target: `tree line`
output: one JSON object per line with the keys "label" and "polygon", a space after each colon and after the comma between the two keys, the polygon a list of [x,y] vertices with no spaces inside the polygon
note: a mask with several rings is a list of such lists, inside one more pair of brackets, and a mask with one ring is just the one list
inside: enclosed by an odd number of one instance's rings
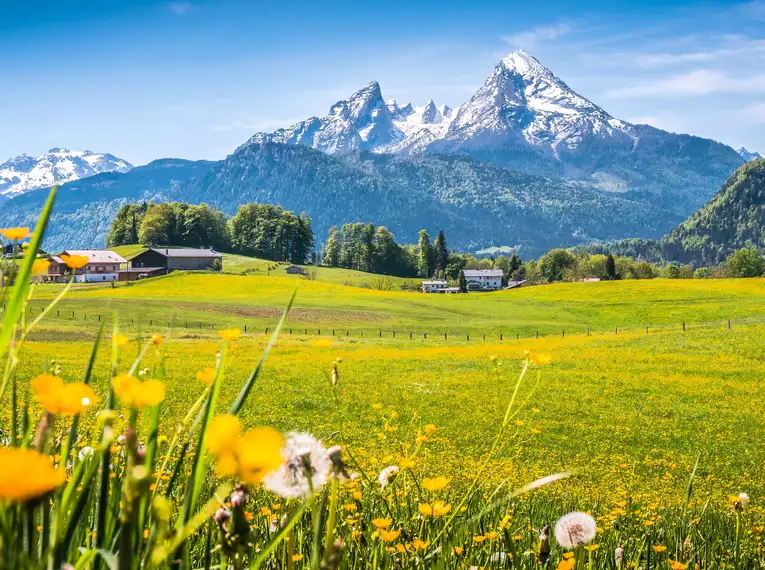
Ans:
{"label": "tree line", "polygon": [[240,206],[234,216],[230,218],[221,211],[204,204],[194,205],[181,202],[158,203],[145,202],[140,204],[126,204],[119,209],[107,235],[107,247],[132,244],[141,244],[147,246],[170,245],[182,247],[208,247],[223,251],[229,251],[276,261],[288,261],[292,263],[304,263],[311,259],[314,248],[314,235],[311,225],[311,219],[304,213],[297,215],[276,205],[251,203]]}

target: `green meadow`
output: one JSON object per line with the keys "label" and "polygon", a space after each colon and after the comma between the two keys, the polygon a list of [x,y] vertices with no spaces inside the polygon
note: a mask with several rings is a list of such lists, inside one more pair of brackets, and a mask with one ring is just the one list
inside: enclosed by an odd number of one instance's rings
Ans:
{"label": "green meadow", "polygon": [[[667,568],[670,560],[700,561],[705,568],[733,559],[734,539],[749,561],[761,560],[760,537],[765,520],[761,491],[765,486],[765,412],[762,407],[765,372],[762,338],[765,327],[765,280],[657,280],[559,284],[468,295],[433,295],[341,285],[343,278],[319,273],[315,281],[268,271],[268,262],[255,261],[241,273],[182,273],[116,286],[77,286],[45,316],[27,341],[16,372],[20,398],[29,400],[29,380],[55,366],[68,382],[81,378],[100,325],[111,335],[114,315],[127,339],[118,368],[125,371],[151,335],[162,335],[162,345],[150,345],[139,366],[149,372],[162,367],[167,394],[159,421],[160,431],[171,434],[206,389],[196,372],[214,366],[222,345],[217,333],[225,328],[241,327],[243,336],[229,344],[217,408],[224,413],[257,363],[293,292],[296,300],[240,416],[243,426],[312,433],[327,445],[343,444],[350,467],[364,474],[364,493],[373,491],[378,472],[389,465],[405,465],[411,475],[397,492],[404,501],[428,499],[411,484],[425,477],[447,476],[451,483],[441,497],[454,508],[475,474],[481,473],[485,492],[465,503],[466,512],[475,513],[497,496],[548,475],[565,473],[565,478],[498,506],[493,523],[464,523],[449,544],[465,544],[464,564],[487,564],[498,550],[519,557],[536,547],[538,529],[568,510],[582,509],[596,516],[602,549],[588,554],[598,567],[613,567],[613,551],[622,540],[643,567]],[[411,515],[393,515],[394,525],[409,529],[399,540],[365,543],[379,503],[353,499],[357,485],[348,489],[338,530],[353,552],[346,567],[357,567],[374,554],[379,567],[394,567],[421,546],[415,539],[437,540],[438,529],[408,522]],[[531,366],[519,389],[512,417],[496,449],[495,438],[528,352],[551,357],[549,365]],[[107,341],[98,352],[91,384],[106,399],[112,349]],[[62,287],[41,285],[34,290],[28,314],[35,319]],[[735,535],[736,518],[728,497],[749,492],[744,535]],[[268,521],[279,502],[259,495],[257,502]],[[698,549],[691,555],[682,551],[689,535]],[[340,376],[335,389],[330,383],[333,364]],[[304,548],[310,552],[310,535],[301,530]],[[481,466],[493,447],[487,472]],[[86,415],[83,426],[92,426],[95,418]],[[521,567],[535,567],[531,556]]]}

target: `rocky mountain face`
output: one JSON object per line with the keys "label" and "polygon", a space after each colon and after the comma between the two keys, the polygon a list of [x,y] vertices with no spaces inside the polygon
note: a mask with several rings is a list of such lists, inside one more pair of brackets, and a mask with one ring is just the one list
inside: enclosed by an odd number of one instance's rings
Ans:
{"label": "rocky mountain face", "polygon": [[8,160],[0,165],[0,194],[9,197],[17,196],[31,190],[68,182],[106,172],[126,172],[134,167],[129,163],[108,153],[96,153],[89,151],[73,151],[57,147],[38,157],[34,157],[24,154]]}
{"label": "rocky mountain face", "polygon": [[747,162],[764,158],[761,154],[755,151],[749,151],[744,147],[740,147],[736,152]]}
{"label": "rocky mountain face", "polygon": [[422,107],[400,106],[394,101],[384,102],[379,84],[373,82],[331,108],[328,116],[321,119],[315,117],[276,132],[255,134],[245,145],[272,142],[303,145],[332,154],[344,154],[362,149],[382,154],[458,153],[525,173],[549,176],[615,192],[635,191],[650,194],[680,194],[696,208],[712,196],[729,174],[744,161],[738,153],[726,145],[694,136],[674,134],[645,125],[634,125],[613,117],[603,109],[577,93],[531,55],[518,50],[501,59],[478,92],[456,109],[438,108],[432,100]]}

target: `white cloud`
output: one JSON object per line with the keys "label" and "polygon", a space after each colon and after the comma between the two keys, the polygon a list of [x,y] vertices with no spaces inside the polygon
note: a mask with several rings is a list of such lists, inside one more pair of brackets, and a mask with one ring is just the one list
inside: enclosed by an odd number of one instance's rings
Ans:
{"label": "white cloud", "polygon": [[765,51],[765,39],[756,39],[740,36],[727,36],[723,38],[709,38],[707,43],[725,43],[724,47],[711,50],[701,50],[677,53],[670,52],[636,53],[626,54],[639,66],[645,68],[667,67],[681,65],[687,63],[695,63],[719,61],[734,58],[738,59],[743,58],[749,59],[756,58]]}
{"label": "white cloud", "polygon": [[765,93],[765,75],[735,76],[714,70],[702,69],[687,73],[660,78],[654,81],[650,81],[612,89],[605,94],[610,97],[615,98],[662,97],[674,97],[701,96],[716,93]]}
{"label": "white cloud", "polygon": [[540,41],[553,41],[560,37],[569,33],[572,31],[572,25],[565,23],[561,23],[556,25],[541,26],[537,26],[532,29],[502,37],[503,40],[515,48],[523,48],[534,45]]}
{"label": "white cloud", "polygon": [[190,10],[191,6],[191,2],[184,2],[171,2],[168,7],[175,14],[179,16],[183,16]]}

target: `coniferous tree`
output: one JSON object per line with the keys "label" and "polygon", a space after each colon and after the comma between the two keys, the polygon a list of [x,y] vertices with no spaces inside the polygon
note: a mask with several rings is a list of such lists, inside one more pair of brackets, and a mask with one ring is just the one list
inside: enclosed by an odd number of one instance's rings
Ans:
{"label": "coniferous tree", "polygon": [[331,267],[339,267],[340,265],[341,245],[340,234],[336,226],[333,226],[329,228],[327,240],[324,246],[323,258],[322,260],[324,265]]}
{"label": "coniferous tree", "polygon": [[435,269],[437,273],[445,272],[448,256],[448,251],[444,232],[441,229],[438,233],[433,245],[433,256]]}
{"label": "coniferous tree", "polygon": [[418,245],[419,251],[418,269],[421,276],[426,278],[430,276],[432,269],[433,271],[432,256],[433,256],[432,249],[430,242],[430,237],[426,230],[422,229],[419,233],[419,241]]}
{"label": "coniferous tree", "polygon": [[467,281],[464,272],[464,270],[460,270],[459,275],[459,282],[458,284],[460,292],[465,293],[467,292]]}
{"label": "coniferous tree", "polygon": [[615,280],[619,279],[619,275],[617,271],[615,260],[613,255],[609,253],[606,259],[605,270],[605,280]]}

